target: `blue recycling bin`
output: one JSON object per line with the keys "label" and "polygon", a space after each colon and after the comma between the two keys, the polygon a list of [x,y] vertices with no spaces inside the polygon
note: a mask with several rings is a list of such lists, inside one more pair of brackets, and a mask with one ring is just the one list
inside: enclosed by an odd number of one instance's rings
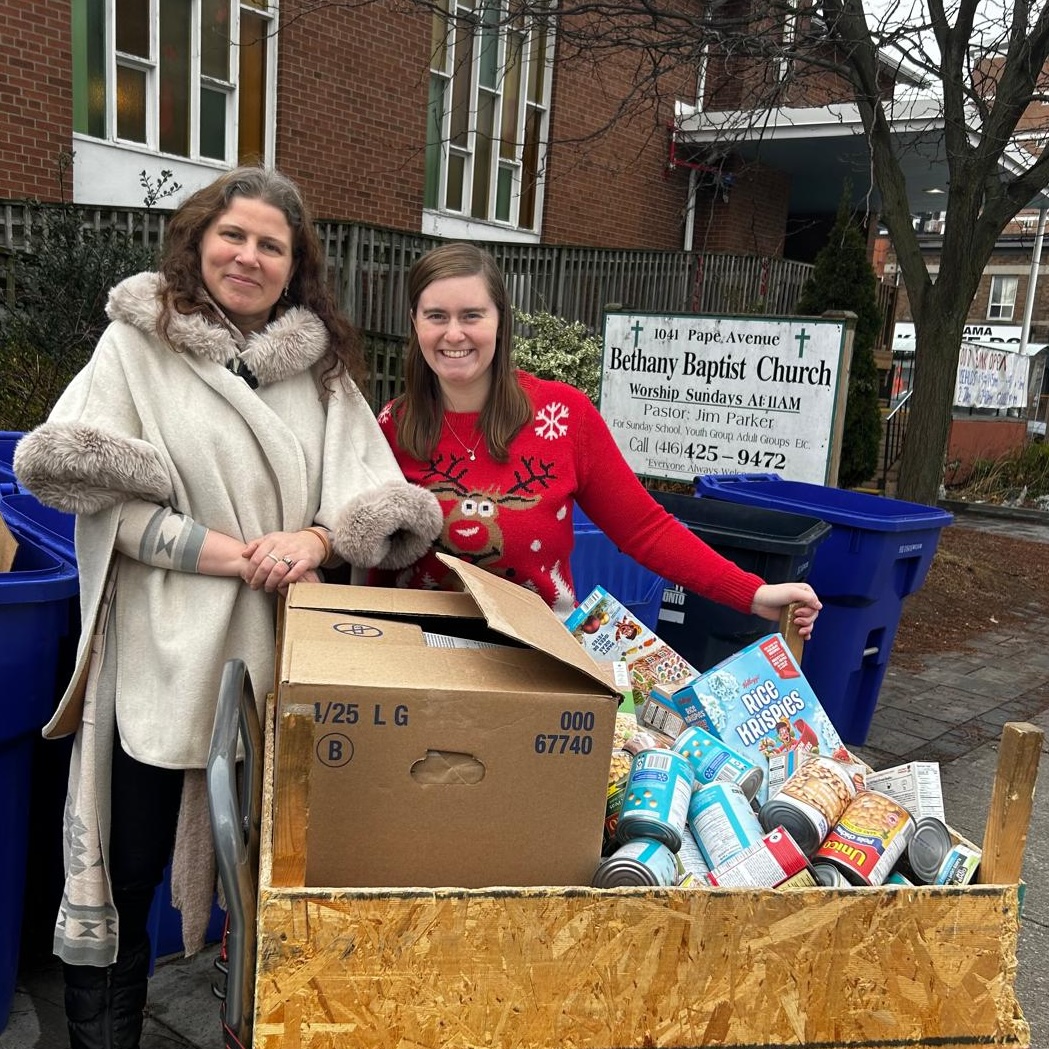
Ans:
{"label": "blue recycling bin", "polygon": [[570,563],[577,599],[581,601],[597,586],[601,586],[628,608],[646,626],[655,631],[664,585],[663,578],[640,564],[622,551],[576,506],[573,513],[574,545]]}
{"label": "blue recycling bin", "polygon": [[17,489],[17,483],[12,464],[14,449],[19,439],[24,435],[20,432],[10,431],[0,431],[0,491],[9,490],[3,486],[9,486],[13,490]]}
{"label": "blue recycling bin", "polygon": [[30,533],[5,517],[6,524],[19,545],[11,570],[0,575],[0,783],[0,995],[0,1031],[7,1025],[17,976],[29,836],[29,797],[36,738],[53,711],[59,645],[70,632],[70,606],[79,588],[76,567],[38,545]]}
{"label": "blue recycling bin", "polygon": [[[29,796],[30,821],[28,855],[28,882],[34,889],[26,895],[22,925],[23,959],[32,962],[43,961],[49,956],[55,918],[64,882],[61,825],[73,738],[46,741],[35,735],[33,742],[32,781]],[[17,485],[0,486],[0,512],[9,523],[31,538],[34,544],[76,568],[74,539],[75,515],[46,506]],[[52,708],[72,675],[80,631],[79,578],[74,576],[75,585],[68,599],[69,631],[57,641],[55,663],[55,687]],[[0,434],[0,457],[6,452],[8,457],[21,434]]]}
{"label": "blue recycling bin", "polygon": [[[830,534],[830,526],[815,516],[740,505],[683,494],[653,491],[652,496],[669,512],[718,553],[770,583],[803,581],[809,576],[815,552]],[[668,585],[663,592],[657,630],[660,637],[697,669],[703,672],[777,628],[759,616],[737,611],[675,585]]]}
{"label": "blue recycling bin", "polygon": [[953,515],[938,508],[885,497],[783,479],[776,474],[708,475],[696,479],[696,495],[750,506],[813,514],[831,525],[831,534],[816,552],[808,580],[824,603],[811,640],[805,646],[801,667],[844,742],[861,746],[866,739],[901,617],[904,598],[920,589],[931,565],[942,529],[953,521]]}

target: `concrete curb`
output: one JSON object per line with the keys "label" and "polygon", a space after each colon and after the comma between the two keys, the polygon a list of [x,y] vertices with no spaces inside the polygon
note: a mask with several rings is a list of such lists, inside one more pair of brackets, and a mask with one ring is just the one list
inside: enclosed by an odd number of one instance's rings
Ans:
{"label": "concrete curb", "polygon": [[1049,525],[1049,512],[1030,508],[1006,506],[988,503],[975,503],[962,500],[940,499],[936,505],[958,516],[982,516],[1003,519],[1020,520]]}

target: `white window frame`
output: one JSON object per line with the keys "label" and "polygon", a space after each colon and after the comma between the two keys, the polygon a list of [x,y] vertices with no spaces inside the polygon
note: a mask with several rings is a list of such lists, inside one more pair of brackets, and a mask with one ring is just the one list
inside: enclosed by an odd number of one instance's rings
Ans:
{"label": "white window frame", "polygon": [[[239,141],[238,85],[239,77],[238,46],[242,9],[270,21],[273,30],[266,41],[265,122],[267,130],[263,163],[272,167],[275,155],[279,0],[269,0],[268,10],[263,10],[243,0],[233,0],[231,6],[229,82],[202,76],[199,40],[201,0],[191,0],[192,40],[196,42],[190,54],[190,81],[197,87],[190,95],[190,157],[162,152],[159,145],[159,0],[148,0],[150,25],[150,58],[117,53],[115,42],[115,0],[105,0],[106,80],[106,136],[102,138],[74,132],[73,201],[83,204],[122,207],[142,206],[145,195],[139,176],[144,169],[155,183],[161,170],[171,171],[171,180],[184,188],[179,198],[211,182],[219,171],[232,169],[237,163]],[[146,143],[118,138],[116,83],[118,65],[146,71]],[[225,139],[226,157],[219,159],[201,156],[199,149],[200,121],[199,93],[201,86],[227,94]]]}
{"label": "white window frame", "polygon": [[[1014,315],[1019,281],[1018,277],[1013,275],[993,274],[991,278],[988,301],[987,320],[1011,321]],[[1011,301],[1007,300],[1002,294],[1003,289],[1011,283]]]}
{"label": "white window frame", "polygon": [[[494,214],[498,191],[498,176],[501,168],[509,167],[512,172],[509,221],[492,217],[480,218],[472,216],[474,169],[476,158],[478,100],[481,91],[480,76],[483,25],[479,22],[472,40],[467,141],[465,146],[451,146],[451,89],[457,61],[454,51],[454,27],[448,26],[443,69],[431,67],[430,75],[442,77],[446,86],[440,137],[440,168],[438,180],[438,199],[443,202],[447,198],[449,159],[453,153],[464,158],[462,210],[458,211],[442,206],[423,209],[422,232],[447,238],[484,239],[503,241],[538,242],[541,234],[545,191],[545,171],[551,117],[550,108],[556,39],[553,28],[548,28],[542,98],[535,103],[528,100],[526,58],[522,62],[516,126],[520,129],[514,157],[508,161],[499,157],[499,142],[502,130],[502,76],[505,69],[506,31],[501,27],[497,37],[498,52],[494,112],[492,176],[489,180],[486,215]],[[519,223],[524,147],[524,130],[530,110],[542,110],[542,129],[539,136],[535,196],[534,226],[522,228]],[[505,18],[505,0],[494,0],[500,4],[500,19]],[[456,0],[451,0],[450,6],[457,7]],[[522,50],[525,57],[529,50],[527,46]]]}

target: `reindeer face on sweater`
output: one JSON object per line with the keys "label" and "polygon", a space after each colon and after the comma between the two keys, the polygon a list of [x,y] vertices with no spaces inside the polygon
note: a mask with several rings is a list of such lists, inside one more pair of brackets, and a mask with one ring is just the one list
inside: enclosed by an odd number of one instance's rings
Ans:
{"label": "reindeer face on sweater", "polygon": [[[428,474],[431,479],[441,479],[441,483],[430,486],[430,490],[445,506],[445,520],[442,532],[436,543],[438,549],[482,567],[489,566],[501,560],[505,549],[502,521],[507,513],[516,513],[537,506],[541,500],[540,495],[529,493],[533,484],[542,487],[551,480],[550,464],[536,462],[532,457],[521,457],[520,468],[515,470],[516,483],[502,493],[494,487],[473,488],[464,480],[469,468],[465,460],[452,455],[447,466],[443,466],[443,457],[439,456],[430,462]],[[446,504],[450,499],[453,503],[449,510]]]}
{"label": "reindeer face on sweater", "polygon": [[430,489],[440,500],[452,494],[458,497],[451,512],[446,514],[444,528],[436,544],[445,552],[481,566],[487,565],[499,560],[504,550],[503,536],[499,521],[500,513],[524,509],[538,503],[538,497],[509,496],[473,491],[460,492],[443,487]]}

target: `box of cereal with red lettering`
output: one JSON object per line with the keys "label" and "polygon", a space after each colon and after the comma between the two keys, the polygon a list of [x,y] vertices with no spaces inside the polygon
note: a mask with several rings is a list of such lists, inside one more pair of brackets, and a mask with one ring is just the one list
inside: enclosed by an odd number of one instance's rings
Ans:
{"label": "box of cereal with red lettering", "polygon": [[753,643],[701,675],[688,689],[705,711],[714,731],[723,742],[767,772],[756,801],[762,804],[801,765],[808,753],[818,753],[848,762],[853,760],[780,634],[773,634]]}

